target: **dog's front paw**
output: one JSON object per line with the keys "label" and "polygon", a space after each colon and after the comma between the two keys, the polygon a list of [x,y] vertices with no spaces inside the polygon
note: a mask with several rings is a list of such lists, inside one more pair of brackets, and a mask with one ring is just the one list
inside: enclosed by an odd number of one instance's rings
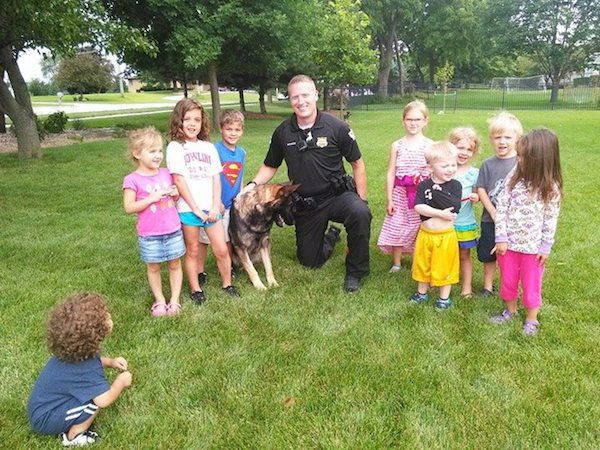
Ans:
{"label": "dog's front paw", "polygon": [[259,282],[253,283],[253,285],[254,287],[259,290],[267,290],[267,288],[261,281],[257,281]]}
{"label": "dog's front paw", "polygon": [[274,278],[272,279],[267,280],[268,282],[269,287],[279,287],[279,285],[275,279]]}

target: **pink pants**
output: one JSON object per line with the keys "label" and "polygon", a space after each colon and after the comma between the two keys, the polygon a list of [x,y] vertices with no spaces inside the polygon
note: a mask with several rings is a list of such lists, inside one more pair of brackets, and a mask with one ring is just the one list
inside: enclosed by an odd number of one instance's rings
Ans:
{"label": "pink pants", "polygon": [[521,283],[522,293],[522,302],[525,308],[529,309],[538,308],[542,305],[541,290],[544,266],[539,264],[535,254],[526,254],[509,250],[502,256],[498,255],[497,259],[500,270],[501,278],[500,296],[503,301],[516,301],[518,298],[518,292],[519,282]]}

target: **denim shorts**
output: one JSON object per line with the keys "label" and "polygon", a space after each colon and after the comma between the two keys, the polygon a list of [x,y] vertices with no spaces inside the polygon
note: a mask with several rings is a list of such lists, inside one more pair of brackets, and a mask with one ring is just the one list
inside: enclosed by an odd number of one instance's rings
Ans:
{"label": "denim shorts", "polygon": [[177,259],[183,256],[186,252],[182,230],[179,230],[171,234],[154,236],[139,236],[138,240],[141,259],[146,263],[160,263]]}

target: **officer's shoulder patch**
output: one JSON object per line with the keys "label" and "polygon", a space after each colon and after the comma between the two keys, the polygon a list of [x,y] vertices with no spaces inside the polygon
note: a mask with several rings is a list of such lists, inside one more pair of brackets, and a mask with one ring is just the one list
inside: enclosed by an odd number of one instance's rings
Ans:
{"label": "officer's shoulder patch", "polygon": [[350,129],[348,133],[348,135],[352,140],[356,140],[355,136],[352,129]]}

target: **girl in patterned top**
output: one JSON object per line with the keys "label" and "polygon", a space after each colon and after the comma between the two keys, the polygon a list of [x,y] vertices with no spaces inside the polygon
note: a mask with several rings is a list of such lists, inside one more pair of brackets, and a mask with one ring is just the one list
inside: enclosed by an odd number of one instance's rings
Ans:
{"label": "girl in patterned top", "polygon": [[539,328],[538,313],[542,303],[541,288],[545,262],[550,252],[554,239],[562,194],[563,183],[560,166],[558,137],[551,131],[546,129],[535,129],[520,139],[517,145],[517,165],[506,178],[506,186],[499,196],[495,220],[496,250],[501,276],[500,296],[505,303],[505,309],[500,315],[492,317],[493,323],[506,323],[518,314],[518,284],[522,289],[522,301],[527,313],[523,328],[524,334],[529,336],[537,334]]}
{"label": "girl in patterned top", "polygon": [[472,270],[471,249],[477,246],[477,225],[472,204],[479,201],[479,196],[474,190],[480,169],[470,166],[473,157],[480,151],[480,140],[473,128],[469,127],[460,127],[452,130],[449,135],[448,140],[455,145],[458,151],[457,161],[458,167],[454,178],[462,184],[461,207],[454,224],[458,239],[459,246],[461,281],[461,297],[472,298]]}
{"label": "girl in patterned top", "polygon": [[401,265],[401,257],[403,252],[412,253],[420,224],[419,214],[414,211],[414,203],[419,182],[429,177],[429,170],[425,157],[425,150],[432,141],[423,135],[423,131],[428,122],[429,115],[427,107],[423,102],[417,100],[409,103],[405,107],[403,113],[403,124],[406,135],[393,143],[391,148],[386,182],[387,204],[386,216],[379,237],[377,245],[383,252],[392,254],[392,266],[389,272],[399,272]]}

